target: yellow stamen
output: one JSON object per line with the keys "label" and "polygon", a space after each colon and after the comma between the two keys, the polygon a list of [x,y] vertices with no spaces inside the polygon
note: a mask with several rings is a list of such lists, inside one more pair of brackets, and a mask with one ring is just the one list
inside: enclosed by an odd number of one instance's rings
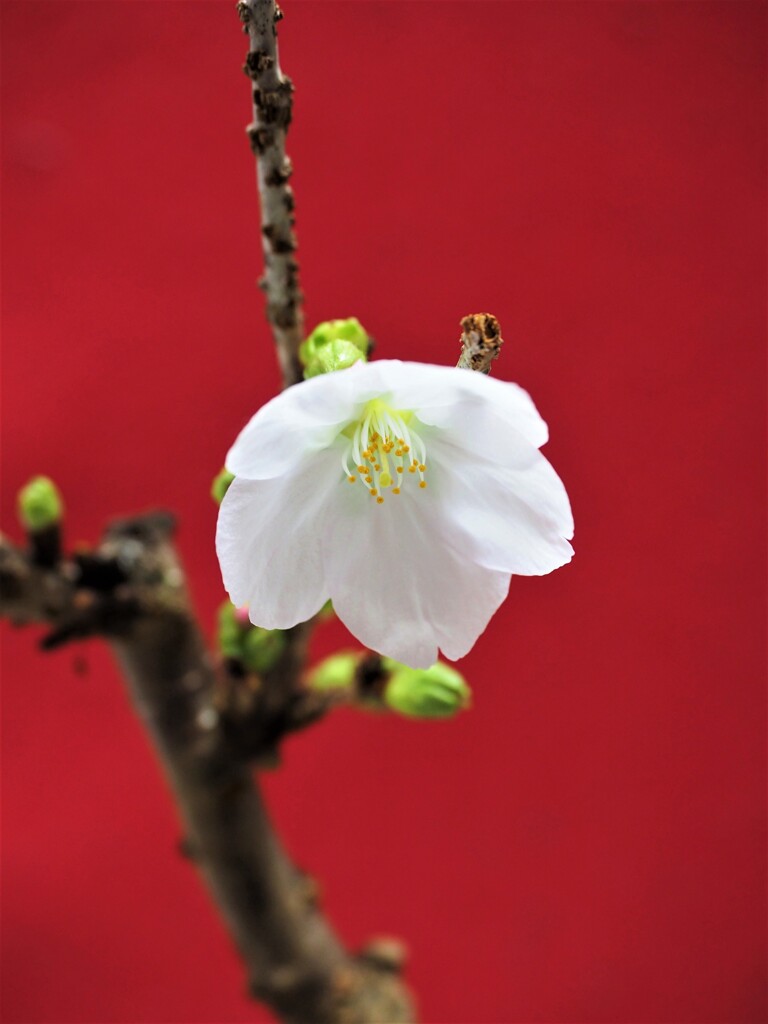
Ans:
{"label": "yellow stamen", "polygon": [[377,504],[383,504],[385,489],[391,487],[391,493],[400,495],[406,467],[411,475],[418,473],[419,487],[425,489],[424,474],[426,469],[425,444],[416,429],[418,422],[411,410],[395,410],[382,398],[366,401],[360,420],[345,427],[343,434],[349,441],[349,446],[342,458],[343,471],[350,483],[354,483],[358,474],[372,497],[376,498]]}

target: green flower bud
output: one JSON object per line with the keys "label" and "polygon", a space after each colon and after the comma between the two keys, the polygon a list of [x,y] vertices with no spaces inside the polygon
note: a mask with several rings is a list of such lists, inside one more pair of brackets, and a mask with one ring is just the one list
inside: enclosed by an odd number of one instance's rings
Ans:
{"label": "green flower bud", "polygon": [[283,652],[286,642],[284,632],[280,630],[269,630],[252,625],[245,616],[244,610],[239,610],[231,602],[227,601],[221,605],[218,615],[218,644],[222,654],[226,657],[242,661],[247,668],[259,674],[266,672],[272,667]]}
{"label": "green flower bud", "polygon": [[336,338],[350,342],[358,348],[362,355],[367,355],[369,344],[369,336],[356,317],[352,317],[347,319],[331,321],[333,333]]}
{"label": "green flower bud", "polygon": [[222,468],[218,474],[213,479],[210,492],[213,499],[217,505],[221,503],[231,483],[234,479],[234,475],[225,468]]}
{"label": "green flower bud", "polygon": [[327,658],[314,668],[308,679],[308,685],[312,688],[318,690],[347,689],[353,685],[360,654],[348,653],[341,653]]}
{"label": "green flower bud", "polygon": [[242,660],[249,669],[259,674],[269,671],[275,664],[283,652],[286,642],[285,633],[281,630],[270,630],[252,625],[245,633],[242,651]]}
{"label": "green flower bud", "polygon": [[317,349],[314,355],[307,364],[304,373],[306,379],[325,373],[347,368],[358,361],[365,361],[365,357],[352,342],[337,339]]}
{"label": "green flower bud", "polygon": [[393,672],[385,688],[383,698],[388,707],[404,716],[418,718],[450,718],[468,706],[472,693],[463,678],[457,671],[442,663],[437,663],[427,670],[413,669],[385,659],[385,667]]}
{"label": "green flower bud", "polygon": [[218,614],[218,646],[224,656],[240,659],[244,629],[237,616],[237,609],[230,601],[226,601],[220,606]]}
{"label": "green flower bud", "polygon": [[[359,358],[366,359],[369,345],[369,337],[357,318],[352,318],[327,321],[319,323],[299,348],[299,358],[308,371],[304,376],[313,376],[330,370],[344,368],[358,360],[352,359],[349,350],[340,350],[336,357],[330,360],[331,363],[342,361],[344,365],[330,365],[328,369],[317,369],[313,367],[323,349],[335,342],[343,341],[352,345],[360,354]],[[346,351],[345,355],[341,356],[341,351]],[[314,372],[308,372],[312,366]]]}
{"label": "green flower bud", "polygon": [[43,530],[60,522],[63,514],[63,504],[61,496],[56,486],[48,477],[38,476],[29,481],[21,490],[18,495],[18,511],[21,522],[25,529],[32,532]]}

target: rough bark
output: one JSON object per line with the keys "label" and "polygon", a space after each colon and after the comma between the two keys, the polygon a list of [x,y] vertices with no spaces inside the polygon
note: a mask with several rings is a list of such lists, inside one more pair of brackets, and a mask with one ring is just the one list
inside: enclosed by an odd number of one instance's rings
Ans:
{"label": "rough bark", "polygon": [[285,149],[286,134],[292,118],[292,81],[281,72],[278,54],[276,25],[283,15],[274,0],[243,0],[236,6],[249,40],[249,49],[244,68],[252,83],[253,120],[246,129],[255,160],[261,212],[261,230],[265,269],[260,284],[265,293],[267,318],[272,328],[285,387],[302,380],[302,367],[298,358],[298,349],[304,334],[302,295],[299,283],[299,267],[295,255],[297,244],[294,229],[294,194],[288,182],[292,173],[292,166]]}
{"label": "rough bark", "polygon": [[[172,540],[171,517],[161,514],[121,521],[110,528],[96,552],[41,565],[34,536],[27,551],[0,537],[0,613],[17,623],[44,622],[51,628],[41,643],[48,648],[88,635],[104,635],[116,654],[137,711],[150,734],[174,797],[184,832],[183,852],[197,864],[244,962],[252,995],[270,1006],[281,1019],[300,1024],[406,1024],[414,1019],[411,998],[397,975],[403,959],[391,941],[375,943],[356,955],[346,952],[323,915],[317,901],[317,886],[291,863],[272,829],[251,764],[273,761],[281,737],[320,716],[331,699],[306,692],[300,682],[310,624],[292,630],[278,663],[258,681],[211,661],[191,610],[183,573]],[[244,687],[250,700],[239,700],[238,686]]]}

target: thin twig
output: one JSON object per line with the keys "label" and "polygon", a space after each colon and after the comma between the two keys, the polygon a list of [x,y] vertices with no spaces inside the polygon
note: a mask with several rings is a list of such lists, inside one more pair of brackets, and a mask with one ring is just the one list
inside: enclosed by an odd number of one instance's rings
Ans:
{"label": "thin twig", "polygon": [[290,79],[282,74],[278,57],[276,24],[283,16],[274,0],[241,0],[236,7],[249,39],[249,50],[244,68],[252,83],[253,120],[246,130],[256,160],[257,180],[261,206],[261,229],[265,271],[260,283],[266,294],[267,316],[272,328],[285,387],[302,380],[302,367],[297,357],[304,330],[302,302],[295,251],[297,246],[294,228],[294,196],[288,181],[293,170],[285,149],[286,133],[291,121],[293,87]]}

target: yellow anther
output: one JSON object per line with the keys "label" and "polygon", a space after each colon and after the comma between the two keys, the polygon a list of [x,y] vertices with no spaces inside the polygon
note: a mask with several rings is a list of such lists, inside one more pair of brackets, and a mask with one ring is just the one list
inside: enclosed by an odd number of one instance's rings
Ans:
{"label": "yellow anther", "polygon": [[381,465],[377,463],[374,465],[374,469],[376,472],[380,472],[381,470]]}
{"label": "yellow anther", "polygon": [[417,468],[415,464],[409,467],[409,473],[413,474],[414,473],[415,473]]}
{"label": "yellow anther", "polygon": [[364,479],[367,484],[371,484],[372,482],[372,478],[370,475],[366,475]]}
{"label": "yellow anther", "polygon": [[423,472],[426,470],[426,466],[424,464],[420,464],[418,467],[421,472]]}
{"label": "yellow anther", "polygon": [[407,453],[410,452],[410,446],[404,444],[403,447],[403,452]]}
{"label": "yellow anther", "polygon": [[348,481],[351,483],[354,483],[356,478],[353,475],[349,475],[348,477]]}
{"label": "yellow anther", "polygon": [[372,496],[376,496],[378,493],[377,489],[373,488],[369,491]]}
{"label": "yellow anther", "polygon": [[379,496],[377,499],[376,498],[378,504],[383,504],[384,502],[384,498]]}
{"label": "yellow anther", "polygon": [[412,465],[414,469],[418,468],[419,466],[418,460],[413,459],[415,460],[412,461]]}
{"label": "yellow anther", "polygon": [[395,494],[400,494],[401,492],[400,488],[398,487],[394,487],[392,493]]}
{"label": "yellow anther", "polygon": [[397,473],[398,473],[402,474],[403,472],[404,471],[402,466],[398,466],[397,469]]}
{"label": "yellow anther", "polygon": [[422,489],[427,487],[427,485],[426,481],[421,480],[419,485]]}
{"label": "yellow anther", "polygon": [[363,465],[358,465],[357,470],[358,468],[358,472],[363,473],[367,472],[366,471],[366,467]]}

